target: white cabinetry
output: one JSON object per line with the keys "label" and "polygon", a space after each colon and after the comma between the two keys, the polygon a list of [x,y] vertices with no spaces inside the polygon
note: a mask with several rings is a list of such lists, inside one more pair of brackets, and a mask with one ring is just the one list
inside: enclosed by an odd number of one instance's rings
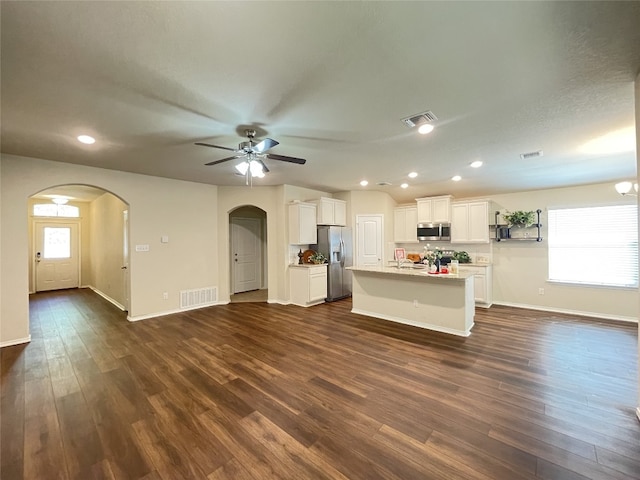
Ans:
{"label": "white cabinetry", "polygon": [[333,225],[346,226],[346,202],[342,200],[324,197],[319,198],[321,199],[310,201],[317,205],[317,225]]}
{"label": "white cabinetry", "polygon": [[420,198],[416,199],[417,203],[418,223],[449,223],[451,220],[451,196],[447,195],[448,196],[443,196]]}
{"label": "white cabinetry", "polygon": [[492,265],[473,265],[461,264],[459,267],[459,273],[470,273],[474,275],[474,297],[477,306],[488,308],[492,303]]}
{"label": "white cabinetry", "polygon": [[394,208],[394,242],[399,243],[417,243],[417,222],[418,215],[416,206],[402,206]]}
{"label": "white cabinetry", "polygon": [[293,304],[306,307],[318,304],[324,302],[327,295],[327,265],[310,265],[305,264],[301,265],[290,265],[289,271],[290,273],[290,297]]}
{"label": "white cabinetry", "polygon": [[289,244],[297,245],[317,244],[316,206],[312,203],[296,202],[289,205]]}
{"label": "white cabinetry", "polygon": [[489,243],[489,201],[483,201],[457,202],[453,202],[451,208],[451,243]]}

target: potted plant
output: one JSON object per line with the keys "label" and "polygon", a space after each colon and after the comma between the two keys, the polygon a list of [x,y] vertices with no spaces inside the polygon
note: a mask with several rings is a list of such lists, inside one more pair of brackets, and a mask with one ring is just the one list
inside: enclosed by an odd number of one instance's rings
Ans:
{"label": "potted plant", "polygon": [[511,226],[522,227],[529,227],[535,224],[535,211],[516,211],[512,212],[506,211],[503,217],[507,223]]}
{"label": "potted plant", "polygon": [[322,264],[326,263],[327,258],[326,257],[323,253],[319,252],[315,252],[315,253],[310,256],[309,255],[309,260],[311,263],[318,264]]}

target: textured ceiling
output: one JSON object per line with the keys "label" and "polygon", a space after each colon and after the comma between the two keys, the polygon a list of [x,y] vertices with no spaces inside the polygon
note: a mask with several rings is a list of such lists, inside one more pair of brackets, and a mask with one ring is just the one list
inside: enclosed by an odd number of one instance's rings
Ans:
{"label": "textured ceiling", "polygon": [[[203,164],[229,156],[227,151],[194,146],[199,141],[236,148],[247,125],[280,142],[272,153],[307,158],[306,166],[266,160],[271,172],[253,185],[291,184],[333,192],[360,189],[359,180],[367,178],[371,189],[385,189],[398,201],[449,193],[460,197],[619,180],[636,175],[635,150],[612,153],[584,153],[584,143],[615,131],[634,129],[633,82],[640,68],[640,2],[5,2],[1,3],[1,74],[2,152],[219,185],[244,185],[244,179],[233,174],[234,161],[208,167]],[[406,127],[400,119],[427,110],[436,113],[435,131],[425,137]],[[80,145],[74,138],[84,132],[98,138],[94,146]],[[519,154],[543,149],[542,158],[521,160]],[[480,159],[485,165],[471,170],[469,162]],[[420,173],[413,181],[405,177],[410,170]],[[449,179],[457,173],[464,178],[456,184]],[[384,188],[374,185],[382,180],[393,184]],[[407,190],[398,187],[404,180],[411,184]]]}

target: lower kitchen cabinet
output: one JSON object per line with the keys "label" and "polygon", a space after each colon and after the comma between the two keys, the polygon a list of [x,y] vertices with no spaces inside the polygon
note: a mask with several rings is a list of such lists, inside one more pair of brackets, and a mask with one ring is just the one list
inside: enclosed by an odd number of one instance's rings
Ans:
{"label": "lower kitchen cabinet", "polygon": [[327,265],[302,264],[304,265],[290,265],[289,269],[290,291],[290,297],[293,304],[306,307],[318,304],[324,302],[327,295]]}
{"label": "lower kitchen cabinet", "polygon": [[488,308],[492,303],[492,265],[480,265],[476,264],[472,265],[464,264],[460,264],[459,269],[460,273],[472,273],[474,276],[474,297],[477,306]]}

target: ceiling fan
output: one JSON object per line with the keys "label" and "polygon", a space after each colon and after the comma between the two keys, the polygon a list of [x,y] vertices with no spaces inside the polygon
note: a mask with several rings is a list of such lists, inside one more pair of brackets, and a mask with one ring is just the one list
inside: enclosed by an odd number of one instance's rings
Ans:
{"label": "ceiling fan", "polygon": [[205,165],[215,165],[224,162],[244,157],[244,161],[236,166],[240,173],[247,176],[247,180],[251,177],[255,176],[259,177],[264,176],[264,172],[270,171],[265,164],[264,159],[278,160],[302,165],[306,163],[305,159],[275,154],[266,152],[280,143],[268,137],[257,143],[254,140],[256,134],[255,130],[248,129],[244,131],[248,140],[239,144],[237,149],[200,142],[194,143],[197,145],[232,151],[236,154],[232,156],[206,163]]}

